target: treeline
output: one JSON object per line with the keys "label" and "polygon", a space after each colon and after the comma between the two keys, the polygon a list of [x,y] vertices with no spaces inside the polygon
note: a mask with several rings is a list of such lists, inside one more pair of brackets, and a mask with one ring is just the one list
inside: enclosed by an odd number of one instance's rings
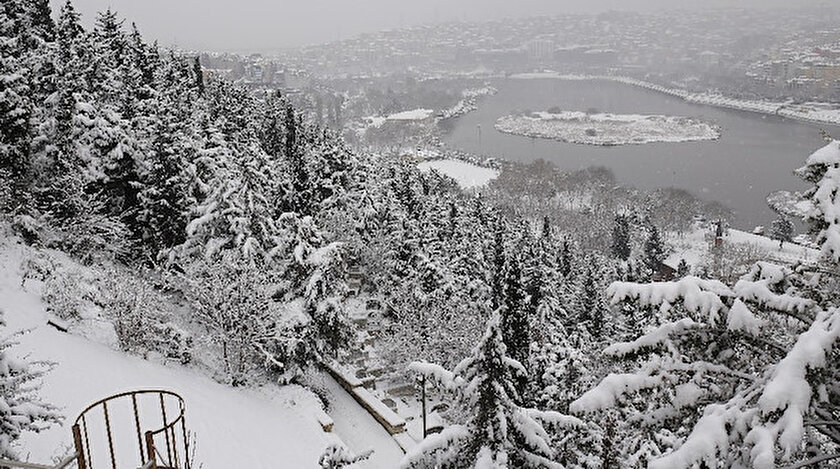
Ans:
{"label": "treeline", "polygon": [[[309,123],[278,93],[259,100],[242,88],[205,76],[197,59],[161,49],[144,41],[134,24],[129,27],[111,10],[99,14],[91,31],[86,31],[69,0],[53,22],[47,0],[17,0],[4,3],[0,12],[0,180],[4,189],[0,203],[27,241],[69,252],[90,263],[111,259],[132,266],[162,270],[192,299],[197,320],[219,340],[230,381],[242,382],[241,372],[254,357],[230,357],[231,340],[245,342],[278,366],[297,358],[302,362],[338,344],[334,337],[347,337],[334,303],[342,284],[331,277],[340,274],[345,256],[344,245],[333,242],[355,234],[354,218],[348,207],[359,208],[366,171],[336,137]],[[280,317],[267,308],[243,330],[241,314],[251,314],[269,299],[305,297],[306,324],[279,324]],[[141,333],[143,321],[153,317],[138,303],[130,315],[140,318],[124,334]],[[209,289],[214,279],[223,287],[237,286],[241,294],[215,297]],[[313,340],[290,340],[288,336],[309,337]]]}

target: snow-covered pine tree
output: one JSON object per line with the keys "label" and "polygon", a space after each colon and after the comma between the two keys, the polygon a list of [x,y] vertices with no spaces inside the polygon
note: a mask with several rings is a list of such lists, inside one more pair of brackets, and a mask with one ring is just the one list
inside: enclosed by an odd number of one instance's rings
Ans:
{"label": "snow-covered pine tree", "polygon": [[774,239],[779,241],[781,246],[786,242],[791,242],[795,228],[792,221],[788,217],[783,214],[779,214],[778,218],[771,223],[771,237]]}
{"label": "snow-covered pine tree", "polygon": [[145,141],[146,145],[141,177],[142,184],[138,196],[137,216],[141,229],[140,237],[153,259],[168,249],[185,242],[186,229],[190,208],[195,202],[190,191],[194,176],[191,172],[200,142],[195,128],[191,125],[194,115],[190,109],[190,102],[197,97],[191,87],[193,83],[180,78],[176,68],[184,65],[169,60],[162,69],[163,91],[156,93],[152,103],[147,106],[152,111],[144,124]]}
{"label": "snow-covered pine tree", "polygon": [[124,20],[120,19],[115,11],[109,8],[105,11],[98,13],[91,35],[91,42],[94,52],[91,65],[87,69],[92,92],[99,102],[110,106],[117,112],[125,111],[125,96],[133,94],[133,90],[128,87],[132,84],[125,81],[127,69],[122,66],[130,60],[127,36],[123,29]]}
{"label": "snow-covered pine tree", "polygon": [[[659,311],[653,328],[631,342],[614,344],[603,350],[605,355],[626,359],[632,371],[611,374],[569,406],[572,411],[582,413],[614,409],[621,414],[621,451],[627,464],[646,464],[652,468],[689,468],[697,465],[733,467],[740,465],[762,469],[774,467],[778,461],[801,462],[805,423],[809,419],[835,420],[830,411],[836,401],[836,367],[828,359],[840,334],[840,315],[837,310],[809,299],[818,288],[788,269],[760,261],[733,286],[689,276],[678,281],[645,284],[613,283],[607,291],[613,302],[635,301],[638,307]],[[835,453],[840,440],[831,428],[815,426],[824,438],[823,451]]]}
{"label": "snow-covered pine tree", "polygon": [[595,271],[599,264],[592,257],[579,277],[575,289],[573,305],[575,316],[571,317],[566,327],[574,328],[576,324],[583,325],[595,341],[600,341],[605,328],[606,314],[606,309],[598,283],[598,276]]}
{"label": "snow-covered pine tree", "polygon": [[812,233],[816,235],[817,241],[826,257],[835,263],[840,262],[840,206],[840,196],[838,192],[840,185],[840,140],[833,140],[809,156],[804,166],[798,169],[796,173],[807,182],[815,185],[802,194],[812,203],[804,218],[809,224]]}
{"label": "snow-covered pine tree", "polygon": [[558,254],[558,270],[567,281],[574,281],[575,265],[575,255],[573,251],[573,242],[568,237],[564,237],[561,244]]}
{"label": "snow-covered pine tree", "polygon": [[677,270],[676,274],[677,278],[682,278],[690,274],[690,268],[688,264],[684,258],[681,258],[679,264],[678,262]]}
{"label": "snow-covered pine tree", "polygon": [[563,468],[561,464],[555,461],[556,454],[544,425],[549,424],[567,428],[584,426],[578,419],[553,412],[546,412],[520,407],[516,403],[519,399],[515,383],[516,377],[526,372],[520,363],[508,357],[502,337],[499,311],[488,322],[486,332],[470,356],[459,363],[452,372],[428,363],[413,363],[410,367],[413,371],[436,379],[455,392],[460,405],[465,407],[468,420],[462,424],[447,427],[441,433],[429,436],[408,453],[400,463],[401,468],[428,468],[454,469],[467,468]]}
{"label": "snow-covered pine tree", "polygon": [[216,148],[213,152],[218,160],[218,168],[207,185],[212,191],[194,208],[191,221],[187,225],[187,240],[175,250],[180,254],[189,256],[197,254],[209,259],[226,250],[236,251],[244,258],[253,261],[266,261],[285,241],[278,226],[278,221],[273,217],[274,209],[270,198],[273,191],[274,173],[265,154],[258,144],[253,142],[243,146],[224,145]]}
{"label": "snow-covered pine tree", "polygon": [[6,324],[4,318],[4,312],[0,309],[0,458],[16,458],[14,443],[24,432],[41,432],[53,424],[59,424],[63,418],[55,407],[42,401],[38,395],[39,381],[49,370],[52,364],[45,362],[28,362],[13,355],[12,350],[15,344],[14,339],[22,333],[14,333],[9,336],[5,333]]}
{"label": "snow-covered pine tree", "polygon": [[[284,277],[289,283],[286,293],[286,299],[301,297],[303,301],[303,311],[307,317],[305,326],[296,330],[299,337],[298,346],[293,349],[279,352],[282,359],[294,362],[298,365],[306,365],[335,356],[336,352],[347,344],[352,337],[353,327],[344,311],[342,299],[347,290],[346,275],[346,253],[343,243],[326,241],[323,234],[310,216],[300,217],[293,213],[288,213],[281,218],[291,235],[284,248],[290,252],[285,255]],[[276,261],[280,253],[278,249],[270,254]],[[278,330],[282,330],[283,324],[278,324]]]}
{"label": "snow-covered pine tree", "polygon": [[74,123],[73,119],[76,113],[77,97],[87,89],[83,71],[86,65],[87,48],[79,15],[68,0],[60,11],[56,28],[56,39],[49,53],[43,58],[53,63],[54,79],[59,85],[53,94],[43,103],[34,119],[33,162],[36,173],[33,183],[33,194],[40,211],[59,226],[66,226],[72,219],[90,211],[91,202],[84,190],[86,184],[84,166],[73,140]]}
{"label": "snow-covered pine tree", "polygon": [[629,259],[631,253],[630,234],[630,228],[629,221],[626,215],[622,214],[616,214],[614,218],[614,223],[612,233],[612,238],[610,250],[612,256],[623,261]]}
{"label": "snow-covered pine tree", "polygon": [[[521,263],[518,255],[508,256],[504,279],[504,299],[501,310],[501,323],[502,337],[511,358],[523,364],[528,362],[531,338],[527,299],[523,283]],[[525,388],[519,387],[520,391]]]}
{"label": "snow-covered pine tree", "polygon": [[85,167],[87,186],[86,190],[99,196],[105,205],[106,214],[125,220],[129,225],[133,225],[134,215],[138,206],[141,167],[136,140],[129,132],[128,123],[110,106],[102,106],[89,99],[76,101],[72,137],[76,151]]}
{"label": "snow-covered pine tree", "polygon": [[561,276],[558,274],[555,263],[556,257],[550,236],[546,236],[546,228],[544,227],[543,236],[538,239],[527,257],[527,265],[523,272],[526,280],[526,292],[528,299],[527,305],[528,309],[527,315],[529,319],[532,338],[538,342],[544,342],[552,332],[548,325],[553,324],[561,324],[565,322],[567,313],[561,306],[563,297],[562,292]]}
{"label": "snow-covered pine tree", "polygon": [[20,0],[4,1],[0,7],[0,174],[5,173],[11,186],[12,200],[23,201],[28,188],[31,161],[29,148],[31,140],[30,121],[33,112],[32,91],[29,85],[31,78],[25,64],[27,56],[26,48],[20,39],[28,22],[23,4]]}
{"label": "snow-covered pine tree", "polygon": [[313,215],[313,185],[307,165],[303,129],[293,107],[288,103],[285,112],[285,122],[284,155],[286,159],[290,174],[291,190],[286,193],[287,199],[286,204],[288,211],[295,212],[301,215]]}
{"label": "snow-covered pine tree", "polygon": [[658,229],[651,221],[648,216],[646,219],[647,237],[645,240],[643,252],[643,262],[647,272],[648,279],[657,274],[660,270],[662,262],[665,260],[665,249],[659,233]]}
{"label": "snow-covered pine tree", "polygon": [[506,228],[503,219],[498,218],[493,225],[493,242],[488,257],[491,263],[491,268],[488,281],[491,287],[491,306],[494,310],[502,306],[505,300],[505,281],[507,265],[507,257],[505,244]]}

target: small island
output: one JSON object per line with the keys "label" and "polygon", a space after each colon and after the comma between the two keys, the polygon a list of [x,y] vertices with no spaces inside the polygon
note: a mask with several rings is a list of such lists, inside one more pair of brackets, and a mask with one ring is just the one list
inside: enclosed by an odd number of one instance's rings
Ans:
{"label": "small island", "polygon": [[530,112],[500,117],[495,124],[495,128],[502,132],[516,135],[557,140],[570,143],[607,146],[661,142],[683,142],[713,140],[720,138],[720,127],[693,117],[653,115],[619,114],[552,110],[548,112]]}

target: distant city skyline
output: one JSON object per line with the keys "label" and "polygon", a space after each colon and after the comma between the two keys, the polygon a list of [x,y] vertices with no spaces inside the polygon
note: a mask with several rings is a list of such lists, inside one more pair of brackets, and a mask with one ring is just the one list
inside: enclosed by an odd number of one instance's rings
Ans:
{"label": "distant city skyline", "polygon": [[[645,11],[694,8],[747,7],[791,7],[829,5],[823,0],[705,0],[701,2],[690,0],[439,0],[414,1],[394,0],[310,0],[306,2],[294,2],[267,0],[141,0],[74,0],[75,7],[83,16],[84,24],[92,24],[95,14],[110,7],[130,22],[135,22],[145,37],[165,45],[199,50],[238,51],[266,51],[332,41],[379,30],[455,20],[480,21],[529,16],[569,13],[596,13],[611,10],[628,10]],[[64,4],[64,0],[50,0],[55,11]]]}

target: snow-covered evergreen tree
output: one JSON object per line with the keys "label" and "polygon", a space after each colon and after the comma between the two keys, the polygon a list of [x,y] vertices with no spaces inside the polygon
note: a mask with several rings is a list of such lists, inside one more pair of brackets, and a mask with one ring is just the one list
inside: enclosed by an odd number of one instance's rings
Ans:
{"label": "snow-covered evergreen tree", "polygon": [[812,231],[817,237],[817,241],[826,257],[835,263],[840,262],[840,214],[840,197],[837,192],[840,187],[840,140],[833,140],[829,143],[808,157],[805,165],[796,171],[799,176],[815,186],[803,193],[806,198],[812,205],[805,215],[805,221],[809,223]]}
{"label": "snow-covered evergreen tree", "polygon": [[39,398],[38,393],[40,379],[49,371],[51,364],[44,362],[28,362],[13,355],[14,338],[22,333],[7,334],[4,313],[0,308],[0,458],[16,458],[14,443],[24,432],[40,432],[55,424],[59,424],[62,418],[57,409]]}
{"label": "snow-covered evergreen tree", "polygon": [[778,218],[771,223],[771,237],[774,239],[779,241],[782,246],[784,242],[789,242],[792,240],[795,228],[792,221],[783,214],[779,214]]}
{"label": "snow-covered evergreen tree", "polygon": [[7,173],[12,187],[13,198],[18,201],[23,201],[27,188],[31,162],[29,149],[31,138],[30,119],[33,112],[32,91],[29,85],[30,77],[25,63],[27,50],[21,39],[27,25],[27,17],[23,2],[19,0],[11,0],[0,5],[0,171]]}
{"label": "snow-covered evergreen tree", "polygon": [[[698,464],[755,467],[774,467],[777,461],[801,460],[805,419],[823,416],[834,400],[833,365],[826,361],[840,332],[840,317],[832,307],[824,310],[807,297],[812,295],[809,284],[792,270],[761,262],[731,287],[717,281],[686,277],[676,282],[644,284],[613,283],[608,291],[614,303],[632,299],[638,307],[659,312],[653,327],[634,341],[614,344],[603,350],[606,355],[628,359],[632,371],[610,374],[570,405],[571,410],[580,413],[615,409],[624,416],[622,420],[645,430],[621,427],[623,457],[631,464],[647,464],[653,468],[688,468]],[[838,443],[830,430],[823,434],[835,447]],[[632,365],[644,356],[641,366]]]}
{"label": "snow-covered evergreen tree", "polygon": [[610,249],[613,256],[619,259],[624,260],[629,259],[631,252],[630,228],[629,221],[626,215],[622,214],[616,214],[612,234],[612,240]]}
{"label": "snow-covered evergreen tree", "polygon": [[527,363],[531,340],[530,321],[528,315],[527,298],[523,284],[521,264],[518,256],[509,256],[506,270],[504,290],[504,301],[501,310],[501,319],[502,337],[511,358],[521,363]]}
{"label": "snow-covered evergreen tree", "polygon": [[662,262],[665,260],[665,249],[659,233],[658,228],[647,219],[647,227],[648,233],[644,243],[643,256],[643,263],[649,277],[657,274],[660,270]]}
{"label": "snow-covered evergreen tree", "polygon": [[517,406],[519,398],[515,383],[516,377],[526,372],[520,363],[508,357],[501,333],[500,316],[498,312],[491,317],[484,335],[470,356],[459,363],[452,372],[428,363],[415,363],[410,366],[413,371],[435,378],[457,394],[460,403],[467,409],[468,421],[445,428],[441,433],[429,436],[408,453],[400,464],[404,468],[562,468],[561,464],[555,461],[555,450],[543,425],[553,424],[565,427],[582,426],[582,421],[554,412],[544,412]]}

